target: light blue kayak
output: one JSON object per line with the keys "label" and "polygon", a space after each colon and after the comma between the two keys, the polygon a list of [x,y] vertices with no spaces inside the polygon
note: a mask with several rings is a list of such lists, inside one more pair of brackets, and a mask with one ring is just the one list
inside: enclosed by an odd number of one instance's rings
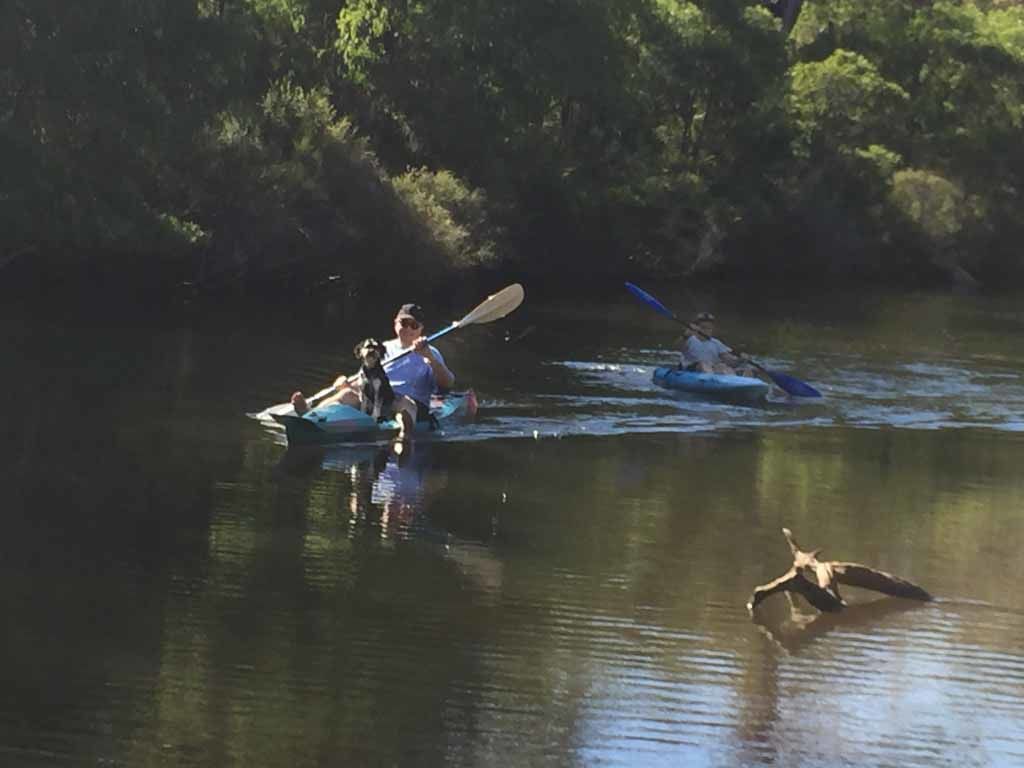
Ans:
{"label": "light blue kayak", "polygon": [[765,399],[771,388],[769,384],[756,378],[722,374],[689,372],[677,368],[659,367],[654,370],[653,377],[654,383],[667,388],[708,398],[728,400],[735,402],[757,402]]}
{"label": "light blue kayak", "polygon": [[[273,407],[258,416],[262,419],[265,414],[285,428],[289,446],[306,445],[318,445],[347,442],[385,440],[396,436],[399,428],[396,421],[389,420],[378,423],[370,415],[350,406],[335,403],[315,408],[300,416],[296,414],[290,404]],[[478,407],[475,392],[469,391],[433,397],[430,406],[431,421],[420,421],[416,426],[416,432],[429,432],[449,422],[469,421],[474,417]]]}

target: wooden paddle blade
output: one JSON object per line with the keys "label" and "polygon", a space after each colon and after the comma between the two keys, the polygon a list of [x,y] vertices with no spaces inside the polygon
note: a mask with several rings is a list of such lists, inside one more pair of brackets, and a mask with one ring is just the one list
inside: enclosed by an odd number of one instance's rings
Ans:
{"label": "wooden paddle blade", "polygon": [[[520,284],[513,284],[495,294],[491,295],[460,320],[454,322],[426,338],[428,342],[432,342],[459,328],[469,325],[488,323],[506,316],[517,308],[522,302],[524,298],[524,290]],[[393,363],[411,353],[414,348],[410,347],[384,361],[385,365]]]}
{"label": "wooden paddle blade", "polygon": [[525,293],[522,285],[517,283],[509,286],[490,296],[482,302],[459,321],[457,325],[462,326],[487,323],[503,318],[520,306],[524,299]]}

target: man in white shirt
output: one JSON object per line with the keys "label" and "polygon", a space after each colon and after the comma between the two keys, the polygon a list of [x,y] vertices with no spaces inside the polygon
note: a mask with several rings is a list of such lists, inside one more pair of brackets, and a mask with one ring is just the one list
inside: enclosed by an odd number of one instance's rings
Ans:
{"label": "man in white shirt", "polygon": [[713,336],[715,318],[710,312],[702,312],[695,317],[688,327],[688,332],[684,343],[680,351],[681,356],[680,367],[684,371],[752,376],[755,372],[748,366],[739,367],[743,361],[728,346]]}

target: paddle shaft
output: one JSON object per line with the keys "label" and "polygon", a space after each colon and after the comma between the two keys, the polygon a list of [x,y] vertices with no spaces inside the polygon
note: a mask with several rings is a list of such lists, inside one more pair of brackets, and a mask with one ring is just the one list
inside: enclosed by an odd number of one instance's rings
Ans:
{"label": "paddle shaft", "polygon": [[[320,401],[337,393],[341,388],[335,385],[331,385],[313,395],[307,402],[310,408],[314,407]],[[396,361],[415,351],[415,348],[411,346],[392,357],[382,361],[382,365],[387,365]],[[453,324],[438,332],[430,336],[425,340],[429,343],[455,329],[459,325]],[[358,374],[346,378],[346,386],[351,384],[357,379]]]}
{"label": "paddle shaft", "polygon": [[[523,302],[524,292],[520,284],[513,284],[487,298],[459,320],[428,336],[426,340],[428,344],[461,327],[476,324],[488,323],[506,316],[517,308]],[[313,408],[321,401],[339,392],[339,387],[333,385],[318,392],[307,400],[308,407]],[[384,366],[394,362],[415,351],[415,346],[410,346],[383,362]],[[346,378],[346,385],[352,383],[356,376]]]}
{"label": "paddle shaft", "polygon": [[[713,337],[704,332],[690,321],[683,320],[673,313],[670,313],[667,317],[682,325],[686,328],[705,340],[709,340]],[[741,360],[764,372],[769,373],[767,369],[763,366],[743,353],[734,349],[729,350]]]}

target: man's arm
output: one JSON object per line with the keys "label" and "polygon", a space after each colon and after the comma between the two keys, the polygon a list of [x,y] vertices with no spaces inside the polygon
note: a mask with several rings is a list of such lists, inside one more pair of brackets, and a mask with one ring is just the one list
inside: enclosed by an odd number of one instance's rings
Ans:
{"label": "man's arm", "polygon": [[338,376],[334,382],[333,386],[338,389],[345,389],[351,386],[352,382],[356,376],[343,374]]}
{"label": "man's arm", "polygon": [[734,366],[739,363],[739,359],[731,347],[730,347],[720,340],[716,338],[714,340],[716,343],[719,361],[730,366]]}
{"label": "man's arm", "polygon": [[454,384],[455,376],[446,366],[443,362],[435,359],[430,363],[439,388],[446,390],[450,389]]}
{"label": "man's arm", "polygon": [[440,389],[450,389],[453,385],[455,380],[455,376],[446,365],[442,356],[439,351],[429,345],[425,339],[418,339],[415,345],[416,350],[430,366],[437,384]]}
{"label": "man's arm", "polygon": [[682,364],[694,363],[696,359],[692,352],[690,345],[690,341],[695,337],[691,332],[684,339],[680,349],[680,357]]}

